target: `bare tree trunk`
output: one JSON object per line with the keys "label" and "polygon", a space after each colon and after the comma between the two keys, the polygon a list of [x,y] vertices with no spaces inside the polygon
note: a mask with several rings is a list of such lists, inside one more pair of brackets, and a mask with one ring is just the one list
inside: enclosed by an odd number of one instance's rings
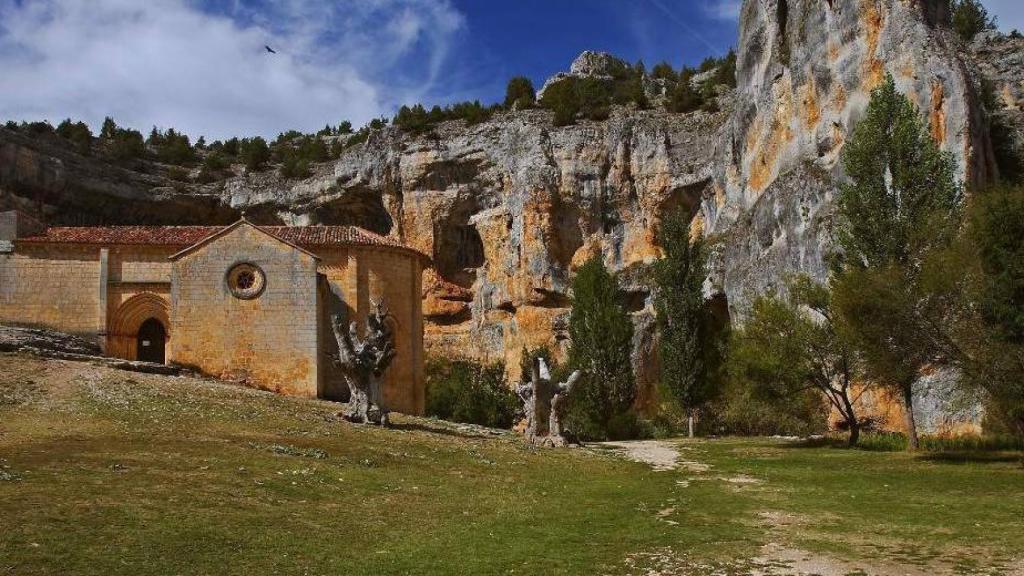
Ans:
{"label": "bare tree trunk", "polygon": [[849,446],[856,446],[859,440],[860,432],[860,424],[857,418],[855,409],[852,402],[849,398],[848,389],[844,388],[841,394],[841,398],[844,406],[844,415],[846,418],[850,433],[848,442]]}
{"label": "bare tree trunk", "polygon": [[694,436],[694,412],[692,409],[688,411],[688,437],[692,439]]}
{"label": "bare tree trunk", "polygon": [[905,418],[908,440],[908,451],[915,451],[919,449],[920,445],[916,427],[916,423],[913,411],[913,396],[912,383],[903,386],[904,402]]}

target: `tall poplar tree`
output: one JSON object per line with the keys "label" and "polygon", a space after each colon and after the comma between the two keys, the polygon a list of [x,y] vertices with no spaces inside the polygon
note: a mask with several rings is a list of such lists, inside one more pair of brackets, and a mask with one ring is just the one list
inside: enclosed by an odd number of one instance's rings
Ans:
{"label": "tall poplar tree", "polygon": [[959,228],[962,189],[955,177],[955,165],[950,155],[941,151],[929,133],[923,117],[907,97],[898,92],[891,76],[873,92],[865,114],[857,125],[844,150],[843,161],[849,180],[841,188],[838,200],[837,241],[843,252],[834,296],[837,309],[844,316],[847,333],[863,359],[868,376],[897,393],[903,400],[910,449],[917,449],[918,441],[913,410],[913,385],[925,367],[939,359],[933,336],[936,310],[921,282],[922,265],[932,253],[949,245]]}

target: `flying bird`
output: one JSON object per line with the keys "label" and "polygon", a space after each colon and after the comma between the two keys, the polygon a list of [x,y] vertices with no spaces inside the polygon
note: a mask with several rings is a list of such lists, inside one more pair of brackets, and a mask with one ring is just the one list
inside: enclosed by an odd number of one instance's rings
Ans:
{"label": "flying bird", "polygon": [[277,52],[269,46],[267,45],[264,46],[267,52],[273,54],[277,54]]}

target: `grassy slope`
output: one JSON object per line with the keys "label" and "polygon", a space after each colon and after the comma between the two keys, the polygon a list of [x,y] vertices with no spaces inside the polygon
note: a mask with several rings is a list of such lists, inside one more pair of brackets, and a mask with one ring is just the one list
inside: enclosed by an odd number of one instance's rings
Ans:
{"label": "grassy slope", "polygon": [[378,430],[339,422],[330,403],[291,399],[188,379],[131,374],[83,365],[0,354],[0,467],[21,480],[0,480],[0,574],[402,574],[580,574],[629,572],[628,555],[670,548],[692,560],[712,559],[739,567],[769,540],[859,558],[882,557],[907,562],[969,563],[971,558],[1004,559],[1018,553],[1024,543],[1024,470],[1017,461],[952,462],[829,448],[793,448],[764,440],[684,443],[682,457],[712,464],[710,472],[653,472],[643,465],[584,450],[534,450],[508,437],[485,438],[418,419],[399,419],[400,430]]}

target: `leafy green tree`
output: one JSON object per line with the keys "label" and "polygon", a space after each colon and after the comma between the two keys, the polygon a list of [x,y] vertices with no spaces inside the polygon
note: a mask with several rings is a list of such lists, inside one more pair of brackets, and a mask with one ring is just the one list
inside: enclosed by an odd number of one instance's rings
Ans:
{"label": "leafy green tree", "polygon": [[734,49],[730,49],[726,56],[720,59],[719,64],[714,78],[715,84],[724,85],[734,88],[737,86],[737,55]]}
{"label": "leafy green tree", "polygon": [[[968,212],[965,250],[959,252],[957,261],[937,263],[935,278],[950,280],[950,276],[975,278],[965,288],[961,283],[950,286],[942,293],[966,296],[961,309],[968,311],[968,322],[956,332],[956,349],[963,352],[967,359],[964,368],[974,385],[984,391],[991,401],[990,412],[996,412],[1008,427],[1020,436],[1024,436],[1024,353],[1024,186],[996,188],[974,196]],[[961,270],[967,274],[949,275],[949,269]]]}
{"label": "leafy green tree", "polygon": [[229,157],[237,157],[239,154],[240,144],[240,140],[236,137],[226,140],[223,144],[223,148],[222,150],[225,155]]}
{"label": "leafy green tree", "polygon": [[271,158],[271,151],[266,141],[261,137],[258,136],[253,138],[241,140],[238,145],[240,159],[244,164],[248,170],[256,171],[262,169]]}
{"label": "leafy green tree", "polygon": [[953,30],[965,41],[971,41],[980,32],[996,28],[996,19],[990,16],[980,0],[953,0],[951,4]]}
{"label": "leafy green tree", "polygon": [[136,130],[129,129],[115,128],[110,139],[109,150],[110,154],[117,160],[130,160],[140,158],[146,155],[145,143],[141,133]]}
{"label": "leafy green tree", "polygon": [[569,332],[572,345],[569,354],[569,365],[586,373],[579,384],[573,403],[586,411],[599,431],[607,434],[614,419],[623,415],[630,409],[635,399],[636,391],[631,362],[633,325],[628,313],[622,305],[623,296],[615,279],[606,268],[600,255],[595,255],[578,269],[572,285],[573,303],[569,323]]}
{"label": "leafy green tree", "polygon": [[910,449],[918,448],[912,388],[922,369],[939,358],[933,330],[929,329],[943,312],[931,305],[920,281],[921,266],[931,253],[949,245],[958,229],[962,191],[955,178],[955,165],[951,157],[938,149],[915,106],[897,90],[891,76],[874,91],[863,119],[858,123],[844,150],[843,162],[850,181],[841,186],[838,201],[837,241],[843,252],[840,264],[842,272],[835,285],[836,302],[852,340],[865,358],[868,376],[898,392],[904,399]]}
{"label": "leafy green tree", "polygon": [[104,139],[113,139],[117,130],[117,126],[115,122],[111,117],[107,116],[105,118],[101,128],[100,137]]}
{"label": "leafy green tree", "polygon": [[542,106],[554,112],[554,126],[572,125],[580,108],[580,103],[576,88],[576,80],[573,76],[547,86],[540,101]]}
{"label": "leafy green tree", "polygon": [[86,155],[90,154],[93,137],[90,128],[83,122],[73,122],[68,118],[61,122],[56,129],[57,134],[71,142],[79,153]]}
{"label": "leafy green tree", "polygon": [[969,214],[969,235],[977,249],[977,258],[985,280],[979,300],[980,308],[984,320],[996,329],[1000,338],[1012,343],[1024,345],[1024,187],[995,189],[979,195],[973,200]]}
{"label": "leafy green tree", "polygon": [[717,389],[713,376],[715,364],[713,357],[718,350],[711,313],[703,294],[703,285],[706,275],[702,243],[698,241],[691,243],[689,239],[689,214],[681,209],[665,218],[660,234],[665,256],[654,265],[655,296],[654,303],[657,319],[662,383],[687,414],[689,437],[694,437],[694,417],[714,396]]}
{"label": "leafy green tree", "polygon": [[350,134],[353,132],[353,128],[351,122],[347,120],[343,120],[339,125],[337,129],[338,134],[344,135],[345,134]]}
{"label": "leafy green tree", "polygon": [[504,106],[509,109],[516,105],[519,108],[525,108],[532,107],[535,103],[536,99],[536,95],[532,81],[524,76],[517,76],[510,79],[507,85]]}
{"label": "leafy green tree", "polygon": [[693,87],[692,79],[695,73],[691,68],[684,68],[679,76],[679,80],[673,88],[669,95],[668,109],[672,112],[679,113],[687,113],[695,111],[701,108],[704,103],[704,99],[701,93]]}
{"label": "leafy green tree", "polygon": [[789,284],[789,299],[773,296],[763,296],[755,300],[750,318],[741,329],[735,332],[730,360],[735,374],[750,384],[758,394],[764,397],[783,400],[798,398],[813,390],[823,395],[839,414],[850,433],[849,444],[856,445],[859,439],[861,425],[853,402],[852,387],[855,377],[855,352],[845,337],[845,331],[837,323],[843,319],[834,309],[829,290],[805,276],[799,276]]}
{"label": "leafy green tree", "polygon": [[663,61],[654,66],[651,74],[654,79],[662,79],[674,82],[678,80],[678,76],[672,66],[667,61]]}
{"label": "leafy green tree", "polygon": [[156,149],[157,159],[163,163],[182,166],[191,164],[196,161],[197,156],[188,136],[171,128],[162,133],[154,127],[147,143]]}

